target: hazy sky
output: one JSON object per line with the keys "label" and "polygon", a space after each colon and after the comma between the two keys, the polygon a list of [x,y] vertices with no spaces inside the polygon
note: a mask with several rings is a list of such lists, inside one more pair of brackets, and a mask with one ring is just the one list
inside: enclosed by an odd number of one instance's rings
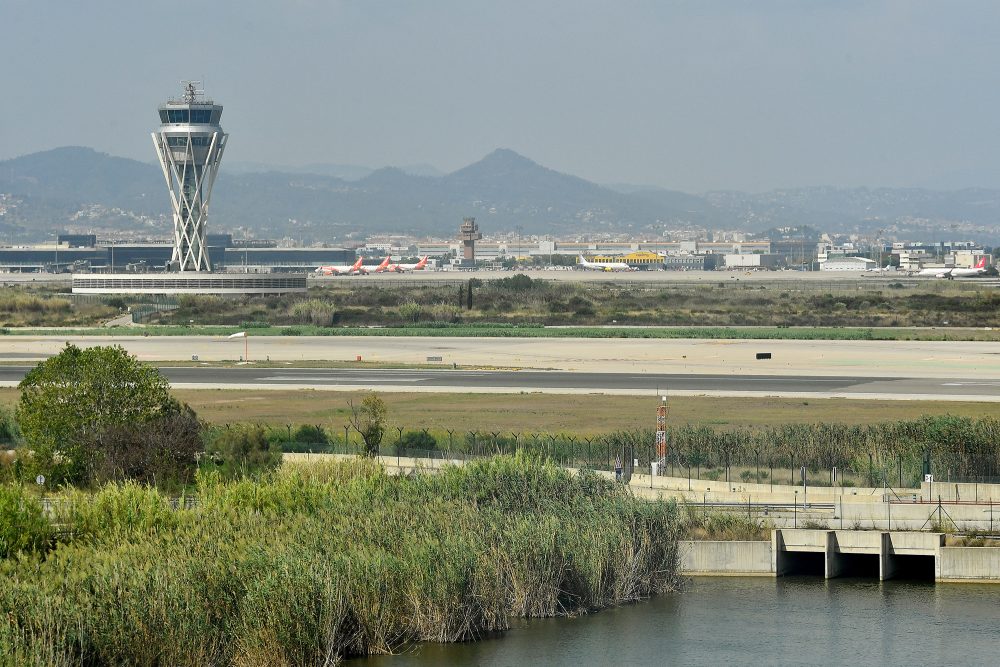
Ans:
{"label": "hazy sky", "polygon": [[832,0],[710,2],[551,0],[331,0],[147,1],[0,0],[3,102],[0,106],[0,159],[63,145],[82,145],[151,162],[157,103],[179,93],[179,79],[205,77],[208,94],[226,106],[222,125],[231,135],[225,160],[293,164],[324,162],[372,165],[428,163],[449,172],[499,147],[508,147],[552,168],[604,183],[643,183],[694,192],[716,189],[758,190],[801,185],[920,185],[925,186],[1000,185],[1000,2]]}

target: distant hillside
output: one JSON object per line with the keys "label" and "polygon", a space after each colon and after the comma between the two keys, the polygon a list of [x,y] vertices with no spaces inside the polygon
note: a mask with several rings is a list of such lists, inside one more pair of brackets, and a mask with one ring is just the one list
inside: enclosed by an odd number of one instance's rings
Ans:
{"label": "distant hillside", "polygon": [[[700,197],[659,188],[622,186],[606,187],[543,167],[511,150],[499,149],[473,164],[446,175],[436,175],[431,167],[424,176],[393,167],[364,172],[365,168],[346,165],[313,165],[317,172],[349,173],[353,179],[322,173],[227,169],[225,161],[213,195],[211,221],[212,230],[247,229],[262,237],[289,236],[307,241],[341,239],[350,234],[385,231],[451,236],[464,216],[476,216],[485,232],[520,229],[524,234],[566,234],[593,231],[654,235],[667,228],[741,229],[759,231],[774,227],[807,225],[824,231],[869,232],[880,229],[913,238],[972,238],[995,244],[1000,238],[1000,190],[970,189],[946,192],[917,189],[866,189],[804,188],[756,194],[716,191]],[[33,241],[68,227],[144,232],[167,231],[169,207],[162,176],[157,166],[105,154],[86,148],[65,147],[0,162],[0,235]]]}

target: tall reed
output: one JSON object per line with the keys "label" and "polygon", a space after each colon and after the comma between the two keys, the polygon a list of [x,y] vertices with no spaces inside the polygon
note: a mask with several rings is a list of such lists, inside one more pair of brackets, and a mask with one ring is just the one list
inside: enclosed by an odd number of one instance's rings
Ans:
{"label": "tall reed", "polygon": [[577,476],[533,458],[518,456],[479,461],[462,468],[445,468],[439,475],[391,476],[368,460],[288,465],[258,481],[225,481],[215,474],[200,475],[197,506],[172,510],[155,490],[110,485],[92,496],[68,493],[59,519],[68,531],[61,544],[49,552],[23,550],[20,556],[0,562],[0,575],[9,583],[0,590],[0,654],[14,656],[8,664],[330,665],[347,656],[391,652],[415,641],[464,641],[506,629],[514,617],[577,614],[671,590],[677,580],[677,508],[672,504],[636,500],[619,486],[587,473]]}

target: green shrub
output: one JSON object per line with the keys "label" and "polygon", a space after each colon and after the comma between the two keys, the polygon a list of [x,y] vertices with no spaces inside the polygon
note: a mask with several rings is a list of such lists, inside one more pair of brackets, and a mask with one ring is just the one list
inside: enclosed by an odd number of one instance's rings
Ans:
{"label": "green shrub", "polygon": [[296,322],[325,327],[331,326],[334,320],[336,309],[333,303],[319,299],[309,299],[295,302],[291,307],[289,312],[291,316]]}
{"label": "green shrub", "polygon": [[400,451],[409,449],[424,450],[435,450],[437,447],[437,441],[435,437],[424,431],[405,431],[397,443],[397,450]]}
{"label": "green shrub", "polygon": [[0,560],[21,552],[43,551],[50,546],[53,535],[51,524],[44,515],[40,504],[37,499],[30,496],[20,484],[0,484]]}
{"label": "green shrub", "polygon": [[254,476],[275,468],[281,463],[281,448],[280,441],[270,441],[267,433],[262,427],[235,427],[219,431],[206,448],[206,457],[208,464],[216,469],[226,478],[232,478],[244,476]]}
{"label": "green shrub", "polygon": [[412,301],[401,304],[399,307],[399,314],[402,319],[409,322],[414,323],[419,321],[423,313],[423,307],[419,304]]}

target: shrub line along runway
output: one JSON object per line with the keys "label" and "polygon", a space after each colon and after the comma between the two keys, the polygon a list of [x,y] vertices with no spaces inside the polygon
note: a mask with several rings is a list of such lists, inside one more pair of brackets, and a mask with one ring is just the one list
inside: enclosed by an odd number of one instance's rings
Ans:
{"label": "shrub line along runway", "polygon": [[[993,342],[869,341],[584,339],[402,338],[266,336],[227,340],[205,336],[152,337],[134,336],[22,336],[0,338],[0,359],[16,364],[0,369],[0,378],[7,387],[17,383],[33,362],[55,354],[68,342],[85,346],[119,344],[145,362],[189,361],[195,354],[202,362],[235,361],[248,349],[251,359],[269,359],[271,368],[200,366],[165,368],[164,373],[179,388],[378,389],[384,391],[600,393],[642,395],[664,390],[673,395],[885,398],[935,400],[1000,401],[1000,346]],[[384,364],[423,364],[441,361],[442,370],[294,368],[296,362],[357,359]],[[452,370],[451,365],[531,370],[484,371]],[[772,359],[756,360],[757,353],[771,353]],[[289,368],[272,368],[283,361]]]}

